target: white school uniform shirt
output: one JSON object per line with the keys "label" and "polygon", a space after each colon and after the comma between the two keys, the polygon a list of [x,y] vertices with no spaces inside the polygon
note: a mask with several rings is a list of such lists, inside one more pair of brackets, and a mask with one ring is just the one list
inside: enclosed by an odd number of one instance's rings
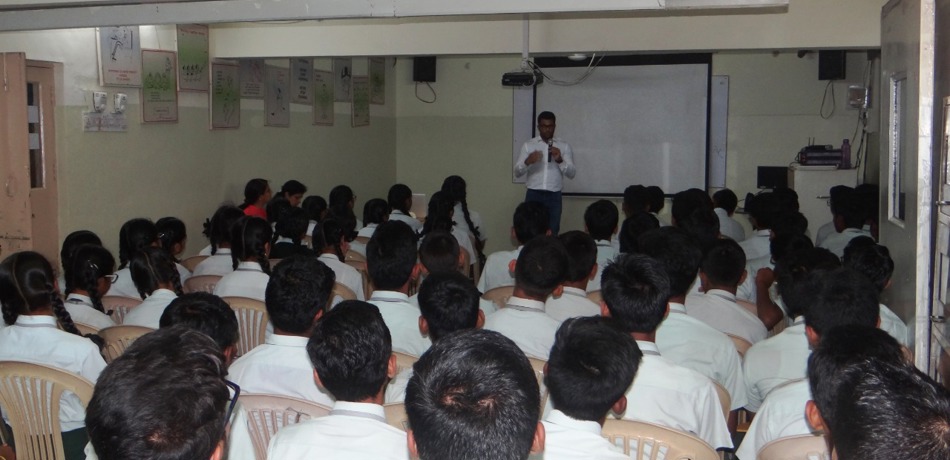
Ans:
{"label": "white school uniform shirt", "polygon": [[353,267],[345,263],[340,261],[338,257],[334,254],[322,254],[317,258],[335,272],[335,281],[351,289],[356,295],[357,300],[365,300],[362,275]]}
{"label": "white school uniform shirt", "polygon": [[726,334],[730,334],[744,339],[752,345],[768,337],[768,331],[760,319],[745,308],[737,304],[736,295],[724,290],[716,289],[711,289],[703,294],[688,296],[686,300],[686,310],[688,315],[698,319],[718,330]]}
{"label": "white school uniform shirt", "polygon": [[505,307],[487,317],[484,324],[484,329],[498,332],[512,340],[527,356],[547,360],[555,340],[555,335],[560,325],[559,321],[546,314],[544,302],[511,296]]}
{"label": "white school uniform shirt", "polygon": [[626,392],[628,403],[623,419],[653,423],[694,434],[714,448],[732,448],[732,441],[715,387],[710,379],[690,369],[674,364],[661,356],[655,343],[643,341],[636,342],[643,353],[643,357],[632,385]]}
{"label": "white school uniform shirt", "polygon": [[[44,315],[29,316],[20,314],[14,324],[0,329],[0,361],[15,361],[41,364],[57,368],[83,377],[95,384],[100,374],[106,366],[97,346],[90,340],[58,329],[55,317]],[[85,427],[85,411],[77,396],[71,393],[62,395],[59,415],[62,431],[66,432]]]}
{"label": "white school uniform shirt", "polygon": [[891,310],[883,304],[879,304],[880,329],[883,330],[893,337],[903,346],[909,346],[908,329],[904,321]]}
{"label": "white school uniform shirt", "polygon": [[746,239],[745,231],[741,224],[729,215],[725,209],[716,207],[714,211],[719,220],[720,233],[724,236],[728,237],[736,242],[740,242]]}
{"label": "white school uniform shirt", "polygon": [[684,304],[669,302],[670,312],[656,330],[656,346],[664,358],[675,364],[691,369],[722,385],[729,392],[731,400],[730,409],[736,410],[746,405],[747,391],[742,373],[741,359],[733,343],[726,335],[697,319],[686,314]]}
{"label": "white school uniform shirt", "polygon": [[572,418],[556,409],[548,414],[542,422],[545,429],[545,442],[543,456],[543,460],[629,460],[620,447],[613,444],[602,436],[602,427],[598,422],[578,420]]}
{"label": "white school uniform shirt", "polygon": [[587,292],[593,292],[601,289],[601,280],[603,271],[606,266],[614,260],[619,253],[619,250],[614,248],[609,240],[596,240],[597,258],[596,256],[597,270],[593,279],[588,283]]}
{"label": "white school uniform shirt", "polygon": [[413,374],[412,367],[407,367],[398,372],[396,376],[391,380],[387,386],[384,397],[385,404],[400,403],[404,402],[408,383]]}
{"label": "white school uniform shirt", "polygon": [[[371,223],[364,227],[360,228],[357,233],[357,237],[371,238],[377,228],[378,224]],[[350,250],[356,252],[365,257],[366,255],[366,244],[355,240],[350,243]]]}
{"label": "white school uniform shirt", "polygon": [[114,272],[118,276],[115,282],[111,286],[106,295],[113,296],[119,296],[140,299],[142,298],[131,277],[130,273],[130,269],[127,267]]}
{"label": "white school uniform shirt", "polygon": [[178,271],[179,275],[180,281],[183,284],[186,280],[192,276],[192,272],[179,263],[176,262],[176,267]]}
{"label": "white school uniform shirt", "polygon": [[745,240],[738,243],[745,253],[747,261],[765,256],[770,256],[770,230],[767,229],[763,230],[757,230]]}
{"label": "white school uniform shirt", "polygon": [[392,340],[392,350],[420,357],[432,344],[428,337],[423,337],[418,326],[421,314],[417,306],[410,303],[407,295],[396,291],[376,290],[372,295],[368,302],[377,306],[386,325],[389,329]]}
{"label": "white school uniform shirt", "polygon": [[409,225],[415,233],[419,233],[423,227],[423,223],[417,219],[411,216],[406,214],[399,210],[392,210],[389,216],[389,220],[394,221],[400,221],[405,223]]}
{"label": "white school uniform shirt", "polygon": [[517,260],[524,245],[519,245],[516,249],[509,251],[498,251],[489,255],[486,260],[486,262],[478,282],[477,287],[480,292],[484,293],[493,288],[504,286],[513,286],[515,283],[513,275],[509,270],[509,265],[512,260]]}
{"label": "white school uniform shirt", "polygon": [[862,236],[872,237],[871,233],[867,230],[855,228],[847,228],[838,233],[831,234],[818,246],[827,249],[840,258],[842,258],[846,247],[851,240],[857,237]]}
{"label": "white school uniform shirt", "polygon": [[[469,216],[473,225],[479,232],[479,241],[487,241],[486,228],[479,213],[469,208]],[[453,208],[454,214],[454,219],[457,223],[463,227],[461,228],[474,236],[474,232],[469,228],[465,218],[461,202],[457,202]]]}
{"label": "white school uniform shirt", "polygon": [[[211,245],[209,244],[203,248],[197,255],[204,256],[211,256]],[[220,252],[220,247],[219,250]]]}
{"label": "white school uniform shirt", "polygon": [[117,325],[110,316],[100,311],[95,308],[90,297],[83,295],[73,293],[68,295],[64,302],[64,306],[74,322],[91,326],[96,329],[101,329]]}
{"label": "white school uniform shirt", "polygon": [[383,407],[377,404],[337,401],[329,415],[312,419],[298,424],[284,427],[272,438],[267,450],[267,458],[278,460],[299,460],[310,459],[333,460],[354,460],[363,459],[386,460],[408,460],[408,450],[405,432],[387,424]]}
{"label": "white school uniform shirt", "polygon": [[815,246],[818,247],[822,244],[827,237],[837,232],[836,228],[833,221],[830,221],[821,226],[818,230],[815,237]]}
{"label": "white school uniform shirt", "polygon": [[737,457],[741,460],[754,460],[759,450],[768,442],[782,438],[808,434],[813,434],[805,416],[805,408],[807,401],[812,399],[808,379],[798,379],[784,384],[774,389],[768,396],[755,416],[742,442],[736,452]]}
{"label": "white school uniform shirt", "polygon": [[215,254],[208,257],[202,261],[196,266],[192,276],[211,275],[223,276],[234,272],[231,248],[218,248]]}
{"label": "white school uniform shirt", "polygon": [[309,337],[303,337],[273,334],[265,339],[265,343],[256,347],[233,362],[228,371],[228,379],[238,384],[241,388],[242,393],[253,394],[271,394],[299,398],[327,406],[332,406],[334,398],[316,385],[313,373],[313,367],[306,349]]}
{"label": "white school uniform shirt", "polygon": [[774,270],[774,264],[771,258],[771,254],[769,254],[755,259],[747,260],[746,267],[746,271],[747,275],[744,281],[738,286],[736,296],[739,299],[746,300],[754,304],[756,303],[757,289],[755,282],[756,275],[761,268],[769,268]]}
{"label": "white school uniform shirt", "polygon": [[473,239],[470,233],[466,229],[467,227],[462,220],[462,224],[457,223],[452,227],[451,234],[457,241],[461,250],[467,251],[470,256],[470,259],[473,264],[477,254],[475,248],[472,242]]}
{"label": "white school uniform shirt", "polygon": [[129,325],[142,326],[154,329],[159,329],[160,319],[166,308],[171,302],[177,298],[177,294],[173,291],[166,289],[157,289],[141,303],[130,310],[123,319],[123,325]]}
{"label": "white school uniform shirt", "polygon": [[[549,146],[540,136],[536,136],[523,144],[519,157],[514,168],[515,177],[521,177],[527,174],[526,185],[528,189],[557,192],[562,190],[563,176],[573,180],[576,170],[573,160],[573,154],[570,145],[556,137],[552,138],[553,145],[560,150],[563,161],[559,163],[553,160],[548,163],[547,159]],[[531,152],[540,151],[542,155],[541,159],[529,166],[524,163]]]}
{"label": "white school uniform shirt", "polygon": [[545,312],[554,319],[560,322],[572,317],[593,316],[599,316],[601,311],[599,305],[593,302],[586,297],[587,292],[581,289],[565,286],[562,295],[558,297],[549,296],[545,303]]}
{"label": "white school uniform shirt", "polygon": [[266,288],[270,276],[263,272],[261,265],[257,262],[246,261],[239,263],[237,268],[233,272],[223,276],[216,285],[214,290],[214,294],[220,297],[244,297],[264,301]]}
{"label": "white school uniform shirt", "polygon": [[811,353],[805,332],[804,317],[797,317],[793,324],[777,335],[762,341],[752,346],[745,354],[743,367],[748,393],[748,402],[745,408],[752,412],[757,412],[767,395],[775,388],[789,381],[806,377],[807,361]]}

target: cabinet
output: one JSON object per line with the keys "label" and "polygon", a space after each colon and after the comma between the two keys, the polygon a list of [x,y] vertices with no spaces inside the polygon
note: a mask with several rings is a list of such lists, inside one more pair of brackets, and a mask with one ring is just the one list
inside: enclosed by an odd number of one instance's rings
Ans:
{"label": "cabinet", "polygon": [[829,169],[824,167],[792,166],[788,172],[788,186],[798,194],[801,213],[807,218],[809,225],[809,234],[813,239],[817,234],[819,228],[833,219],[828,205],[830,188],[837,185],[845,185],[851,187],[856,187],[858,179],[858,169],[841,170],[837,169]]}

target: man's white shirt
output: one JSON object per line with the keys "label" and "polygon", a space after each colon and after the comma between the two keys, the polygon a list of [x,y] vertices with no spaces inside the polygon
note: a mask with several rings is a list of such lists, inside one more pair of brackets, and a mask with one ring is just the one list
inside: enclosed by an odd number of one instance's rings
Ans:
{"label": "man's white shirt", "polygon": [[[547,161],[549,146],[539,135],[523,144],[520,154],[515,166],[514,171],[516,177],[521,177],[527,174],[526,185],[528,189],[557,192],[562,190],[563,176],[572,179],[576,173],[572,150],[569,144],[556,137],[552,139],[553,145],[561,150],[562,162]],[[526,160],[533,151],[539,151],[543,154],[538,161],[530,165],[525,165]]]}

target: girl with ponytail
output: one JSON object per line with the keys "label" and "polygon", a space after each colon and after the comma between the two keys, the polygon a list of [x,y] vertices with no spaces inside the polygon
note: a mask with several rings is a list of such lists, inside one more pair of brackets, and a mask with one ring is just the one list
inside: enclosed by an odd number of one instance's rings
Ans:
{"label": "girl with ponytail", "polygon": [[160,246],[172,255],[176,263],[176,265],[182,283],[193,274],[181,264],[181,256],[184,252],[187,242],[187,236],[186,227],[183,221],[175,217],[162,217],[155,223],[158,234]]}
{"label": "girl with ponytail", "polygon": [[107,294],[111,296],[120,296],[132,298],[139,298],[139,293],[132,280],[128,266],[133,255],[147,247],[156,247],[160,245],[157,227],[151,220],[143,218],[135,218],[124,223],[120,229],[119,238],[119,270],[115,273],[119,275]]}
{"label": "girl with ponytail", "polygon": [[123,320],[123,324],[141,326],[158,329],[161,316],[168,304],[183,294],[179,273],[172,255],[163,249],[156,247],[148,247],[134,254],[130,263],[131,276],[140,295],[144,299],[142,303],[130,310]]}
{"label": "girl with ponytail", "polygon": [[335,218],[327,218],[316,227],[312,235],[312,242],[315,252],[319,254],[318,259],[334,271],[337,282],[353,290],[358,300],[365,300],[362,275],[353,267],[344,262],[346,253],[349,249],[349,244],[346,240],[342,226]]}
{"label": "girl with ponytail", "polygon": [[109,251],[101,246],[91,245],[83,245],[76,250],[72,259],[69,275],[66,280],[66,290],[68,294],[64,303],[66,309],[74,321],[99,329],[116,325],[113,320],[104,309],[101,300],[110,287],[114,278],[115,260]]}
{"label": "girl with ponytail", "polygon": [[454,213],[454,205],[449,195],[444,192],[440,191],[434,193],[429,199],[427,211],[426,221],[420,234],[421,237],[433,232],[444,232],[452,234],[456,239],[460,248],[468,253],[470,260],[474,262],[473,258],[477,256],[476,250],[473,246],[472,239],[470,235],[463,226],[456,224]]}
{"label": "girl with ponytail", "polygon": [[461,176],[453,175],[446,178],[443,182],[441,191],[447,193],[449,198],[454,202],[454,214],[457,219],[464,222],[465,229],[474,237],[478,254],[483,263],[485,258],[483,252],[487,238],[481,218],[477,212],[469,210],[467,200],[466,182]]}
{"label": "girl with ponytail", "polygon": [[223,276],[233,271],[231,255],[230,232],[234,224],[245,215],[238,207],[226,205],[219,208],[214,214],[206,226],[205,234],[209,237],[210,243],[207,253],[201,255],[209,255],[209,257],[198,264],[193,272],[193,276],[206,275],[212,275]]}
{"label": "girl with ponytail", "polygon": [[264,207],[271,198],[272,193],[267,180],[260,178],[255,178],[247,182],[244,191],[244,202],[238,207],[243,211],[245,215],[267,219],[267,215]]}
{"label": "girl with ponytail", "polygon": [[221,297],[232,296],[246,297],[263,301],[267,283],[269,279],[270,269],[268,258],[270,252],[273,233],[270,225],[262,218],[245,216],[238,220],[232,227],[230,240],[232,255],[233,272],[223,276],[216,285],[214,294]]}

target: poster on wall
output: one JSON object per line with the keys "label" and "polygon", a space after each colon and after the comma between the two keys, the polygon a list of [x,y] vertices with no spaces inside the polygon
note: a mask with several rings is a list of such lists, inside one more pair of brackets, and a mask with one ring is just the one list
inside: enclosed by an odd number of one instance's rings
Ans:
{"label": "poster on wall", "polygon": [[352,58],[334,58],[332,62],[332,67],[334,78],[334,101],[339,102],[351,102],[351,85],[353,76],[352,71]]}
{"label": "poster on wall", "polygon": [[370,102],[369,98],[370,86],[369,77],[365,76],[361,76],[352,78],[352,127],[368,126],[370,123]]}
{"label": "poster on wall", "polygon": [[370,58],[369,63],[370,93],[370,104],[382,105],[385,104],[385,58],[378,57],[376,58]]}
{"label": "poster on wall", "polygon": [[119,26],[117,27],[102,27],[97,29],[97,52],[99,64],[99,85],[104,86],[142,87],[142,54],[139,39],[139,26]]}
{"label": "poster on wall", "polygon": [[241,107],[240,100],[239,76],[240,68],[238,64],[226,62],[216,62],[211,64],[211,89],[209,93],[210,103],[209,101],[211,124],[211,129],[235,129],[240,127],[240,111]]}
{"label": "poster on wall", "polygon": [[172,51],[154,50],[142,50],[141,55],[143,82],[141,91],[142,111],[142,117],[143,123],[172,123],[178,121],[178,109],[177,88],[175,74],[176,66],[176,53]]}
{"label": "poster on wall", "polygon": [[177,25],[177,38],[179,62],[178,74],[179,78],[179,86],[182,91],[208,91],[209,79],[209,34],[207,25]]}
{"label": "poster on wall", "polygon": [[265,126],[285,127],[289,127],[290,121],[289,102],[290,74],[289,69],[280,67],[270,66],[265,66],[265,77]]}
{"label": "poster on wall", "polygon": [[307,58],[295,58],[291,60],[291,72],[293,79],[293,97],[291,102],[295,103],[313,105],[313,85],[312,81],[313,67],[313,59]]}
{"label": "poster on wall", "polygon": [[263,99],[264,95],[264,73],[265,63],[264,59],[242,59],[240,62],[240,95],[242,98]]}
{"label": "poster on wall", "polygon": [[332,72],[316,70],[313,72],[314,90],[314,98],[313,113],[314,119],[313,124],[317,125],[330,126],[334,125],[334,98],[333,85],[334,81]]}

